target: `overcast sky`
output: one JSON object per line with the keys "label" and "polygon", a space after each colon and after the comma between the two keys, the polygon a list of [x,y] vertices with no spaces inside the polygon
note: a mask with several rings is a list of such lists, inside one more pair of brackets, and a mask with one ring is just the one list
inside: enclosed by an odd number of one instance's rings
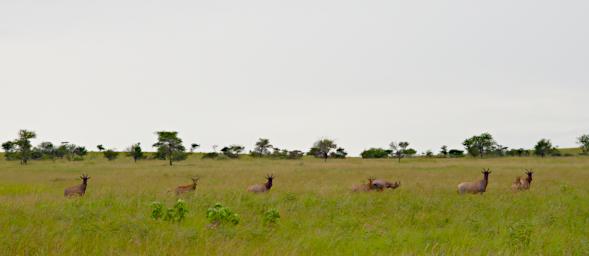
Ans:
{"label": "overcast sky", "polygon": [[0,141],[14,139],[19,129],[35,130],[39,136],[34,143],[68,141],[94,149],[97,144],[121,150],[133,143],[154,144],[156,130],[176,130],[187,144],[194,142],[202,144],[201,151],[210,151],[212,145],[242,144],[249,150],[259,137],[269,138],[274,145],[283,148],[307,150],[315,140],[324,137],[332,138],[354,155],[369,147],[386,147],[390,141],[406,140],[420,152],[430,149],[437,151],[441,145],[460,148],[465,137],[487,131],[501,144],[512,147],[531,147],[538,139],[548,138],[561,147],[575,146],[576,137],[589,131],[589,5],[589,1],[500,0],[488,1],[458,0],[377,1],[321,0],[278,1],[274,0],[188,1],[41,1],[1,0],[0,5],[0,82],[1,102]]}

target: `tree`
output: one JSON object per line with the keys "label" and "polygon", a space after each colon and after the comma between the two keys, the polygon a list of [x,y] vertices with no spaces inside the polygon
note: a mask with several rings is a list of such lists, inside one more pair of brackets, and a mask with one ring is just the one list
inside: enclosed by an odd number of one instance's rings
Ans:
{"label": "tree", "polygon": [[555,146],[554,148],[550,140],[546,139],[540,139],[542,140],[538,141],[534,148],[534,154],[541,156],[542,158],[546,156],[548,154],[550,154],[556,151],[556,150]]}
{"label": "tree", "polygon": [[454,149],[450,149],[448,152],[449,157],[453,158],[462,157],[464,156],[464,151],[462,150]]}
{"label": "tree", "polygon": [[97,150],[98,148],[99,152],[101,152],[106,149],[104,147],[102,144],[98,144],[100,145],[97,145]]}
{"label": "tree", "polygon": [[312,148],[310,149],[309,154],[311,154],[315,156],[315,157],[322,158],[326,161],[328,158],[332,150],[336,150],[337,146],[333,140],[324,138],[319,140],[314,143]]}
{"label": "tree", "polygon": [[484,155],[495,150],[497,144],[490,133],[484,133],[477,136],[476,135],[469,138],[464,141],[463,144],[470,155],[474,157],[480,156],[483,159]]}
{"label": "tree", "polygon": [[37,146],[37,149],[45,158],[50,159],[54,161],[57,156],[57,150],[51,142],[43,142]]}
{"label": "tree", "polygon": [[32,158],[32,145],[30,140],[36,138],[36,133],[32,131],[24,130],[24,129],[19,131],[18,138],[13,141],[9,141],[2,144],[2,147],[6,152],[5,156],[7,160],[14,160],[19,159],[21,164],[25,165],[29,162],[27,161]]}
{"label": "tree", "polygon": [[5,152],[5,154],[4,155],[6,160],[13,160],[17,159],[16,154],[16,146],[13,141],[8,141],[4,143],[3,142],[2,147]]}
{"label": "tree", "polygon": [[70,161],[74,160],[78,161],[79,160],[83,160],[83,158],[87,153],[88,152],[86,148],[82,146],[78,146],[74,144],[70,144],[69,142],[62,142],[62,145],[56,149],[56,156],[61,158],[65,157]]}
{"label": "tree", "polygon": [[428,150],[425,152],[425,156],[428,157],[433,157],[434,153],[433,154],[432,150]]}
{"label": "tree", "polygon": [[196,148],[200,147],[200,145],[196,143],[192,143],[191,145],[190,152],[193,153],[195,149],[198,149]]}
{"label": "tree", "polygon": [[397,158],[398,158],[398,162],[400,163],[401,159],[402,158],[406,156],[407,150],[408,145],[409,147],[409,142],[398,142],[400,143],[391,142],[389,145],[389,146],[391,150],[391,156]]}
{"label": "tree", "polygon": [[331,152],[330,155],[330,157],[338,159],[345,159],[348,153],[343,148],[339,147],[340,148],[337,148],[335,152]]}
{"label": "tree", "polygon": [[403,154],[408,157],[410,157],[414,156],[417,152],[416,150],[412,148],[407,148],[409,149],[404,150]]}
{"label": "tree", "polygon": [[158,141],[152,145],[158,148],[158,152],[157,154],[159,158],[168,159],[169,161],[169,165],[172,166],[174,161],[184,160],[186,158],[185,153],[185,148],[182,144],[182,140],[176,135],[179,134],[175,131],[159,131],[155,133],[158,135]]}
{"label": "tree", "polygon": [[251,153],[252,156],[257,157],[262,157],[270,155],[270,149],[274,148],[273,147],[270,143],[268,139],[264,138],[258,138],[260,139],[256,142],[254,150]]}
{"label": "tree", "polygon": [[375,158],[385,158],[393,152],[391,150],[387,150],[380,148],[371,148],[362,152],[361,153],[361,157],[366,159]]}
{"label": "tree", "polygon": [[583,154],[588,154],[589,152],[589,134],[584,134],[586,135],[581,135],[581,136],[577,138],[577,142],[580,146],[581,150],[582,150]]}
{"label": "tree", "polygon": [[507,153],[509,149],[508,147],[501,145],[498,144],[494,147],[493,152],[494,154],[498,156],[505,156]]}
{"label": "tree", "polygon": [[445,145],[444,145],[441,147],[440,154],[441,155],[445,157],[448,157],[448,147]]}
{"label": "tree", "polygon": [[529,151],[523,148],[519,148],[517,149],[511,149],[506,152],[507,155],[510,156],[516,156],[521,157],[525,155],[526,156],[530,155],[529,154]]}
{"label": "tree", "polygon": [[138,162],[136,161],[144,158],[144,153],[143,155],[142,149],[139,142],[135,144],[134,144],[129,147],[126,154],[134,159],[134,162]]}
{"label": "tree", "polygon": [[230,158],[239,158],[239,154],[245,149],[245,147],[238,145],[229,145],[231,146],[223,147],[221,150],[222,153],[226,156]]}
{"label": "tree", "polygon": [[288,151],[288,155],[287,155],[286,159],[294,159],[292,160],[301,159],[303,156],[304,154],[305,153],[299,150],[291,150],[293,151]]}
{"label": "tree", "polygon": [[120,152],[117,152],[112,149],[108,149],[103,152],[105,158],[106,158],[110,161],[114,160],[118,157],[119,153]]}

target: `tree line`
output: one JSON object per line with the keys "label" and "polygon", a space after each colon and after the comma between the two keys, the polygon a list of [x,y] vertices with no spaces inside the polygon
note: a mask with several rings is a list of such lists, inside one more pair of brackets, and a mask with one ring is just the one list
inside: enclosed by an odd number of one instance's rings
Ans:
{"label": "tree line", "polygon": [[[423,153],[423,157],[448,157],[452,158],[469,156],[482,158],[490,156],[500,157],[505,156],[517,156],[521,157],[534,155],[542,157],[563,155],[555,145],[554,147],[549,139],[540,139],[532,149],[516,148],[511,149],[496,142],[491,133],[483,133],[466,138],[463,142],[464,150],[458,149],[449,149],[446,145],[441,146],[440,151],[435,155],[430,149]],[[47,160],[66,159],[72,161],[79,161],[84,159],[88,152],[87,148],[68,142],[62,142],[56,145],[51,142],[42,142],[36,146],[32,146],[31,139],[36,138],[36,132],[25,130],[20,130],[16,139],[4,142],[2,146],[6,160],[18,160],[22,164],[26,164],[31,160]],[[148,155],[144,153],[140,143],[133,144],[122,152],[106,148],[102,145],[97,145],[98,151],[103,153],[104,157],[111,161],[117,159],[120,153],[124,153],[135,161],[146,159],[158,159],[168,161],[169,165],[173,165],[173,162],[185,160],[189,153],[193,153],[200,145],[196,143],[190,143],[190,152],[183,146],[183,142],[176,131],[156,131],[157,140],[152,146],[157,149],[155,153]],[[276,147],[270,143],[269,139],[259,138],[249,155],[254,158],[285,159],[300,159],[305,155],[323,159],[345,159],[348,154],[343,147],[339,147],[334,140],[325,138],[316,141],[306,153],[299,150],[290,150]],[[370,148],[361,152],[360,157],[365,158],[391,158],[396,159],[400,162],[402,158],[413,157],[418,153],[415,149],[409,147],[410,143],[406,141],[390,142],[389,148]],[[217,152],[217,145],[212,146],[214,151],[202,154],[202,159],[239,159],[246,147],[236,144],[223,147]],[[577,138],[577,143],[581,150],[581,155],[589,155],[589,134],[584,134]]]}

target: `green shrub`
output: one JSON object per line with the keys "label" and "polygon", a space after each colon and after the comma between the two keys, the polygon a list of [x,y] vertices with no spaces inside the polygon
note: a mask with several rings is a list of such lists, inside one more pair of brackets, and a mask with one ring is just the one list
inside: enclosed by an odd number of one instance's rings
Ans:
{"label": "green shrub", "polygon": [[181,222],[185,217],[188,212],[187,206],[184,200],[178,199],[173,208],[169,208],[164,211],[164,205],[159,202],[152,202],[152,211],[151,215],[154,220],[162,219],[166,221],[175,222]]}
{"label": "green shrub", "polygon": [[216,203],[215,205],[207,210],[207,218],[211,224],[216,225],[228,223],[235,225],[239,224],[239,216],[236,214],[230,209],[226,207],[225,207],[219,203]]}
{"label": "green shrub", "polygon": [[152,211],[151,215],[152,219],[157,220],[163,217],[164,213],[164,207],[162,203],[160,202],[154,202],[150,205],[152,206]]}
{"label": "green shrub", "polygon": [[265,224],[273,224],[277,222],[280,218],[280,214],[278,210],[273,208],[274,209],[270,209],[265,212],[264,213],[263,220]]}
{"label": "green shrub", "polygon": [[375,158],[387,158],[392,152],[391,150],[387,150],[380,148],[371,148],[367,150],[365,150],[361,153],[361,157],[366,159]]}
{"label": "green shrub", "polygon": [[455,149],[451,149],[449,152],[449,156],[452,157],[456,158],[459,157],[464,157],[464,151]]}
{"label": "green shrub", "polygon": [[111,149],[109,149],[103,152],[105,158],[109,160],[110,161],[114,160],[118,157],[119,153],[120,152],[117,152]]}

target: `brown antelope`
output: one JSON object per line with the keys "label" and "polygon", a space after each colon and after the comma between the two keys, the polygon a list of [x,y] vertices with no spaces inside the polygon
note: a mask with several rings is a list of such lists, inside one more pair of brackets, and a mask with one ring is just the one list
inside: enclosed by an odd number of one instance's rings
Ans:
{"label": "brown antelope", "polygon": [[273,178],[274,178],[272,174],[270,174],[266,176],[267,182],[263,184],[258,184],[252,185],[248,187],[247,191],[255,193],[261,193],[266,192],[270,190],[273,184]]}
{"label": "brown antelope", "polygon": [[195,191],[199,177],[194,177],[192,178],[191,178],[193,183],[191,184],[184,185],[178,186],[175,190],[176,195],[179,195],[183,193],[188,192]]}
{"label": "brown antelope", "polygon": [[393,189],[393,190],[399,187],[400,186],[400,182],[390,182],[385,180],[377,179],[375,180],[373,180],[372,183],[373,188],[379,191],[382,191],[387,188]]}
{"label": "brown antelope", "polygon": [[90,177],[85,174],[83,174],[79,177],[83,180],[82,184],[70,187],[65,189],[64,194],[64,196],[83,196],[85,193],[87,186],[87,182]]}
{"label": "brown antelope", "polygon": [[486,189],[488,182],[488,177],[491,172],[489,169],[483,169],[482,173],[483,173],[484,177],[482,180],[473,182],[464,182],[459,184],[458,187],[458,192],[461,194],[468,193],[475,194],[479,193],[482,195],[486,190]]}
{"label": "brown antelope", "polygon": [[368,179],[368,183],[364,184],[356,184],[352,186],[352,191],[355,192],[364,192],[369,191],[374,189],[373,182],[375,179],[371,177],[369,178]]}
{"label": "brown antelope", "polygon": [[527,177],[518,176],[512,184],[512,190],[515,191],[527,190],[530,188],[532,180],[532,177],[533,173],[531,169],[530,170],[526,169],[525,172],[526,170],[525,175],[526,173]]}

